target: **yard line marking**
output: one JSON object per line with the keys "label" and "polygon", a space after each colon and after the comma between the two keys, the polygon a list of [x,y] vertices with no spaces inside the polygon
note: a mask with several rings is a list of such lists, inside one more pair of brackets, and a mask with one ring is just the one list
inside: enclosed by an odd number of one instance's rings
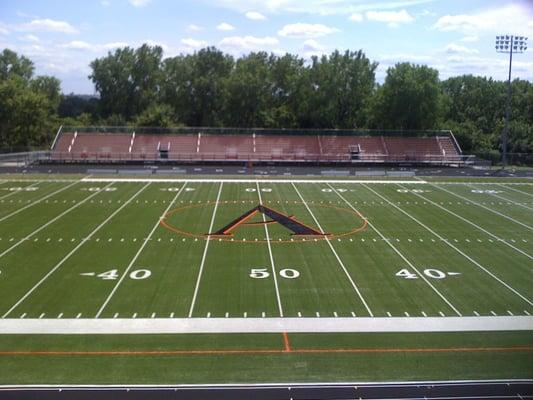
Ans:
{"label": "yard line marking", "polygon": [[477,311],[473,311],[474,315],[476,316],[480,316],[480,315]]}
{"label": "yard line marking", "polygon": [[78,313],[76,317],[76,319],[79,319],[82,315],[82,313]]}
{"label": "yard line marking", "polygon": [[4,251],[0,254],[0,258],[2,257],[17,247],[25,241],[29,239],[41,231],[73,210],[82,205],[91,198],[103,192],[103,190],[113,184],[111,183],[107,184],[102,190],[97,191],[87,197],[75,205],[69,208],[63,212],[47,222],[32,232]]}
{"label": "yard line marking", "polygon": [[[188,317],[191,318],[193,313],[198,292],[202,276],[204,266],[209,245],[211,236],[207,235],[206,243],[202,257],[199,271],[192,299]],[[223,186],[223,182],[221,182],[219,188],[216,199],[214,209],[212,215],[208,232],[210,233],[212,232],[216,214],[218,207],[219,202],[221,193]]]}
{"label": "yard line marking", "polygon": [[425,317],[427,317],[427,314],[423,311],[420,313]]}
{"label": "yard line marking", "polygon": [[136,261],[145,247],[149,242],[153,234],[159,225],[162,218],[167,213],[174,203],[177,198],[182,192],[187,184],[184,184],[174,197],[160,217],[156,221],[146,240],[142,241],[142,243],[139,249],[117,282],[99,310],[95,316],[95,318],[99,318],[101,314],[111,299],[114,295],[120,285],[128,274],[133,265]]}
{"label": "yard line marking", "polygon": [[[43,283],[73,255],[80,248],[95,234],[105,225],[117,214],[125,207],[136,197],[150,185],[150,182],[144,186],[125,202],[99,225],[85,238],[79,242],[79,244],[70,251],[63,259],[58,262],[54,268],[53,268],[38,282],[1,317],[4,318],[8,315],[29,296]],[[100,193],[99,191],[94,194]]]}
{"label": "yard line marking", "polygon": [[524,313],[529,316],[531,314],[526,310],[524,310]]}
{"label": "yard line marking", "polygon": [[[79,181],[75,181],[77,182],[72,183],[53,192],[19,209],[18,209],[11,213],[1,218],[0,217],[0,222],[1,222],[19,213],[24,210],[42,202],[42,201],[47,199],[50,197],[67,189],[78,183],[79,183]],[[111,185],[112,183],[111,181],[106,187]],[[19,192],[15,192],[13,193],[17,193]]]}
{"label": "yard line marking", "polygon": [[[432,283],[427,279],[425,275],[421,273],[414,265],[414,264],[405,257],[389,240],[384,242],[391,247],[395,253],[399,255],[402,260],[414,270],[420,278],[426,282],[426,283],[457,315],[462,316],[462,315],[459,311]],[[329,184],[328,185],[340,198],[344,200],[346,204],[356,212],[359,213],[359,211],[354,207],[335,189]],[[383,239],[386,237],[369,221],[367,221],[369,226]]]}
{"label": "yard line marking", "polygon": [[39,319],[42,319],[45,315],[45,313],[41,313],[39,317]]}
{"label": "yard line marking", "polygon": [[[516,202],[512,200],[505,197],[499,195],[495,193],[487,193],[490,195],[505,201],[509,203],[528,209],[528,210],[533,211],[533,208],[527,206],[519,202]],[[471,185],[468,186],[475,189],[477,189],[475,186]]]}
{"label": "yard line marking", "polygon": [[[488,211],[498,215],[504,218],[522,226],[528,229],[533,231],[533,227],[532,227],[517,220],[504,214],[483,205],[479,203],[469,199],[452,191],[437,186],[433,184],[429,184],[441,190],[453,195],[471,203],[484,209]],[[418,193],[414,194],[418,195]]]}
{"label": "yard line marking", "polygon": [[[362,186],[387,202],[399,211],[401,212],[409,218],[417,223],[429,232],[438,238],[465,258],[490,276],[516,295],[525,301],[530,305],[533,305],[533,303],[528,299],[508,284],[499,278],[493,273],[453,244],[446,240],[442,236],[413,216],[387,199],[387,198],[371,188],[363,184]],[[402,185],[398,185],[400,188],[405,189]]]}
{"label": "yard line marking", "polygon": [[[496,235],[478,225],[464,217],[452,211],[429,199],[418,193],[412,193],[417,196],[422,198],[427,201],[431,204],[443,210],[456,217],[480,230],[498,241],[504,244],[525,256],[533,261],[533,256],[518,248]],[[491,239],[487,239],[491,242]],[[452,192],[449,193],[453,194]]]}
{"label": "yard line marking", "polygon": [[[278,306],[280,317],[283,317],[283,311],[279,289],[277,278],[277,273],[274,261],[270,240],[268,228],[267,226],[265,214],[261,212],[262,216],[263,222],[266,237],[269,256],[271,264],[272,272]],[[256,186],[260,204],[261,205],[263,204],[260,187],[258,181],[256,181]]]}
{"label": "yard line marking", "polygon": [[528,196],[533,197],[533,194],[519,190],[510,186],[501,184],[499,184],[497,185],[507,189],[510,189],[516,192],[527,195]]}
{"label": "yard line marking", "polygon": [[445,315],[442,311],[439,311],[439,315],[442,317],[446,316]]}
{"label": "yard line marking", "polygon": [[[13,190],[15,191],[10,191],[10,192],[0,197],[0,200],[2,200],[9,197],[22,192],[25,190]],[[24,189],[32,187],[40,183],[42,183],[42,181],[38,181],[29,185],[22,187]],[[7,182],[8,181],[3,181],[2,184]]]}
{"label": "yard line marking", "polygon": [[[337,253],[327,236],[324,236],[325,241],[327,242],[331,250],[348,279],[370,316],[373,317],[373,313],[369,307],[367,303],[363,297],[358,287],[347,270],[344,264]],[[323,234],[324,232],[321,226],[314,214],[311,210],[298,189],[294,183],[291,184],[298,195],[319,229]],[[354,207],[350,205],[352,208]],[[334,190],[334,189],[330,186]]]}

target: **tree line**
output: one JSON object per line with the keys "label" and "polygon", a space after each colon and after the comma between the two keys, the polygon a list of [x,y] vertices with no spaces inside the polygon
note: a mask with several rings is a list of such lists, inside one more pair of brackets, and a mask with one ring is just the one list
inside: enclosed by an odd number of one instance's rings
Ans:
{"label": "tree line", "polygon": [[[507,83],[489,78],[466,75],[440,80],[437,70],[423,65],[400,63],[388,68],[384,82],[380,84],[376,81],[377,63],[369,59],[362,50],[337,52],[307,60],[293,54],[277,55],[257,51],[237,58],[210,46],[191,54],[164,58],[162,47],[145,45],[138,48],[123,47],[92,61],[90,78],[98,96],[61,95],[59,81],[54,77],[34,75],[33,62],[6,48],[0,55],[0,139],[4,147],[28,147],[49,144],[58,125],[126,125],[164,127],[185,126],[299,128],[386,129],[398,130],[421,129],[452,129],[465,152],[498,151],[504,122]],[[512,84],[513,90],[509,144],[509,152],[533,153],[533,83],[515,78]]]}

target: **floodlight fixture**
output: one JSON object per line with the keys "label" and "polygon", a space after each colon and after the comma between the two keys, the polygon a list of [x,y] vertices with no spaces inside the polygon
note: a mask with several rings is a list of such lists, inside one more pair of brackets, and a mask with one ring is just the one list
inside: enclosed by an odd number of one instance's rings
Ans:
{"label": "floodlight fixture", "polygon": [[511,81],[512,61],[513,53],[524,53],[527,49],[527,45],[528,37],[523,36],[505,35],[496,35],[495,48],[497,53],[509,53],[508,89],[507,92],[507,100],[505,116],[505,124],[501,139],[502,143],[502,165],[504,169],[507,164],[507,144],[509,127],[511,96]]}

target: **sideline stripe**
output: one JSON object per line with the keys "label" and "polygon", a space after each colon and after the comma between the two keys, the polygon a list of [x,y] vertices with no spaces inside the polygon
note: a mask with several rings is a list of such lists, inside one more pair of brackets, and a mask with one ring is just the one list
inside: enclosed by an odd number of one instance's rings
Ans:
{"label": "sideline stripe", "polygon": [[165,350],[125,351],[0,351],[0,357],[39,356],[39,357],[48,356],[106,356],[110,357],[117,356],[158,356],[181,355],[187,356],[202,355],[247,355],[270,354],[285,354],[289,353],[304,354],[344,354],[348,353],[357,354],[388,353],[447,353],[470,352],[533,352],[533,346],[514,346],[512,347],[461,347],[439,348],[341,348],[337,349],[319,348],[306,348],[296,349],[292,348],[276,349],[244,349],[226,350],[222,349],[202,350]]}
{"label": "sideline stripe", "polygon": [[[268,228],[266,222],[266,218],[264,213],[261,213],[264,224],[264,228],[266,236],[269,255],[271,264],[274,283],[280,317],[283,317],[283,310],[282,306],[277,278],[277,273],[274,261],[271,245],[270,241]],[[256,181],[256,186],[260,204],[263,204],[261,193],[259,185],[259,182]]]}
{"label": "sideline stripe", "polygon": [[0,325],[0,334],[98,334],[185,334],[218,333],[224,334],[235,333],[303,333],[382,332],[395,333],[418,332],[511,331],[532,331],[533,316],[513,316],[503,315],[498,316],[444,317],[357,317],[320,317],[284,317],[264,318],[260,317],[236,318],[119,318],[115,319],[111,318],[96,319],[92,318],[51,319],[27,318],[23,319],[15,318],[4,319]]}
{"label": "sideline stripe", "polygon": [[[511,248],[530,259],[533,260],[533,256],[522,250],[514,246],[508,242],[498,236],[483,228],[475,223],[460,215],[435,202],[424,196],[418,193],[413,192],[413,194],[421,198],[431,204],[443,210],[480,230],[498,241]],[[465,200],[470,202],[470,200],[466,199]],[[449,193],[453,194],[452,192]]]}
{"label": "sideline stripe", "polygon": [[503,188],[510,189],[514,191],[528,196],[533,197],[533,194],[519,190],[510,186],[505,185],[501,184],[496,184],[499,186]]}
{"label": "sideline stripe", "polygon": [[[51,270],[19,300],[2,316],[2,319],[6,318],[9,314],[29,296],[43,283],[58,269],[80,248],[95,234],[117,214],[125,207],[136,197],[149,186],[149,183],[145,185],[124,203],[91,232],[88,236],[81,240],[79,244],[75,247]],[[101,192],[102,191],[97,191],[95,195]]]}
{"label": "sideline stripe", "polygon": [[[114,287],[95,316],[95,318],[99,318],[103,311],[106,307],[123,281],[149,241],[156,230],[160,224],[161,220],[169,210],[186,187],[186,184],[184,184],[174,197],[162,214],[160,218],[158,218],[152,229],[146,239],[142,243],[139,249],[132,259],[131,261]],[[148,184],[143,187],[147,187],[150,183],[146,183]]]}
{"label": "sideline stripe", "polygon": [[[188,317],[191,318],[194,310],[196,300],[198,293],[200,283],[202,276],[206,258],[211,236],[207,235],[206,243],[202,257],[199,271],[193,295],[189,312]],[[211,219],[208,233],[212,232],[213,227],[220,197],[222,190],[224,182],[220,182],[220,184],[214,208]]]}
{"label": "sideline stripe", "polygon": [[[335,250],[328,237],[326,235],[324,238],[338,262],[351,284],[370,316],[373,317],[373,313],[365,300],[356,284],[347,270],[344,264]],[[324,231],[315,216],[312,212],[307,203],[304,199],[294,183],[292,183],[293,188],[297,193],[303,203],[321,232],[324,233]]]}
{"label": "sideline stripe", "polygon": [[[11,191],[4,195],[0,197],[0,200],[7,198],[16,194],[19,193],[23,192],[23,190],[18,190],[14,191]],[[27,188],[32,187],[42,182],[43,181],[38,181],[26,186],[21,187],[24,189]],[[8,181],[4,181],[0,184],[8,183]]]}
{"label": "sideline stripe", "polygon": [[338,183],[378,183],[382,184],[393,183],[424,184],[429,183],[423,180],[364,180],[352,179],[342,180],[312,179],[255,179],[223,178],[164,178],[160,179],[154,178],[125,178],[121,179],[105,178],[84,178],[81,182],[105,182],[113,180],[123,182],[134,182],[169,183],[189,182],[190,183],[254,183],[258,182],[269,183],[321,183],[325,182]]}
{"label": "sideline stripe", "polygon": [[100,193],[102,193],[105,188],[109,187],[112,183],[107,184],[102,190],[99,190],[88,196],[84,199],[47,222],[29,234],[1,253],[0,254],[0,258],[1,258],[27,240],[61,218],[75,209],[82,205],[93,197]]}
{"label": "sideline stripe", "polygon": [[[513,222],[533,231],[533,227],[532,227],[517,220],[504,214],[485,206],[456,193],[452,191],[443,188],[439,188],[439,189],[455,196],[471,203],[488,211],[498,215]],[[431,185],[435,187],[437,186],[433,185]],[[471,187],[470,185],[467,186]]]}
{"label": "sideline stripe", "polygon": [[[490,276],[522,299],[526,302],[531,306],[533,306],[532,302],[509,285],[503,281],[472,258],[466,254],[439,234],[430,228],[413,216],[395,204],[387,198],[369,187],[365,185],[362,185],[366,188],[381,198],[386,201],[395,208],[414,221],[420,225],[432,234],[438,238],[446,244],[482,270]],[[403,189],[405,189],[402,185],[397,185]]]}
{"label": "sideline stripe", "polygon": [[[443,295],[440,292],[423,274],[419,272],[417,268],[392,244],[390,240],[386,240],[386,237],[369,221],[368,224],[385,242],[390,247],[417,273],[419,277],[427,283],[431,288],[458,316],[463,316],[454,305]],[[348,201],[334,188],[328,184],[329,187],[351,208],[355,211],[358,212],[352,204]]]}
{"label": "sideline stripe", "polygon": [[[71,184],[61,188],[25,206],[1,218],[0,217],[0,222],[1,222],[17,214],[26,209],[38,204],[54,195],[63,191],[69,188],[78,183],[79,183],[79,181],[75,181],[75,182]],[[31,185],[27,187],[31,187],[33,185]],[[16,193],[20,193],[18,192],[13,192]],[[106,187],[109,186],[108,184]]]}

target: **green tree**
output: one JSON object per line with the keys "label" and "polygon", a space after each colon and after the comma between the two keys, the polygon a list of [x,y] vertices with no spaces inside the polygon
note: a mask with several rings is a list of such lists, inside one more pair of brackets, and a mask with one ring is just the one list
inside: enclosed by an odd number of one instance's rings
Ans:
{"label": "green tree", "polygon": [[135,123],[136,126],[147,127],[169,127],[174,126],[178,123],[174,120],[174,116],[172,107],[166,104],[152,104],[146,109],[136,118]]}
{"label": "green tree", "polygon": [[407,63],[399,63],[388,69],[384,84],[378,88],[373,108],[374,125],[379,128],[396,129],[429,129],[436,128],[442,116],[444,103],[437,70],[426,66]]}
{"label": "green tree", "polygon": [[157,101],[162,80],[162,57],[163,51],[161,47],[144,44],[139,48],[135,49],[127,47],[110,52],[107,56],[93,61],[90,65],[92,72],[89,77],[95,85],[96,90],[100,96],[100,114],[105,117],[115,114],[121,115],[126,119],[131,119],[143,111],[153,103]]}
{"label": "green tree", "polygon": [[13,76],[18,76],[26,80],[28,80],[32,78],[34,70],[33,62],[24,56],[20,56],[15,52],[9,49],[4,49],[0,56],[0,81],[6,80]]}

